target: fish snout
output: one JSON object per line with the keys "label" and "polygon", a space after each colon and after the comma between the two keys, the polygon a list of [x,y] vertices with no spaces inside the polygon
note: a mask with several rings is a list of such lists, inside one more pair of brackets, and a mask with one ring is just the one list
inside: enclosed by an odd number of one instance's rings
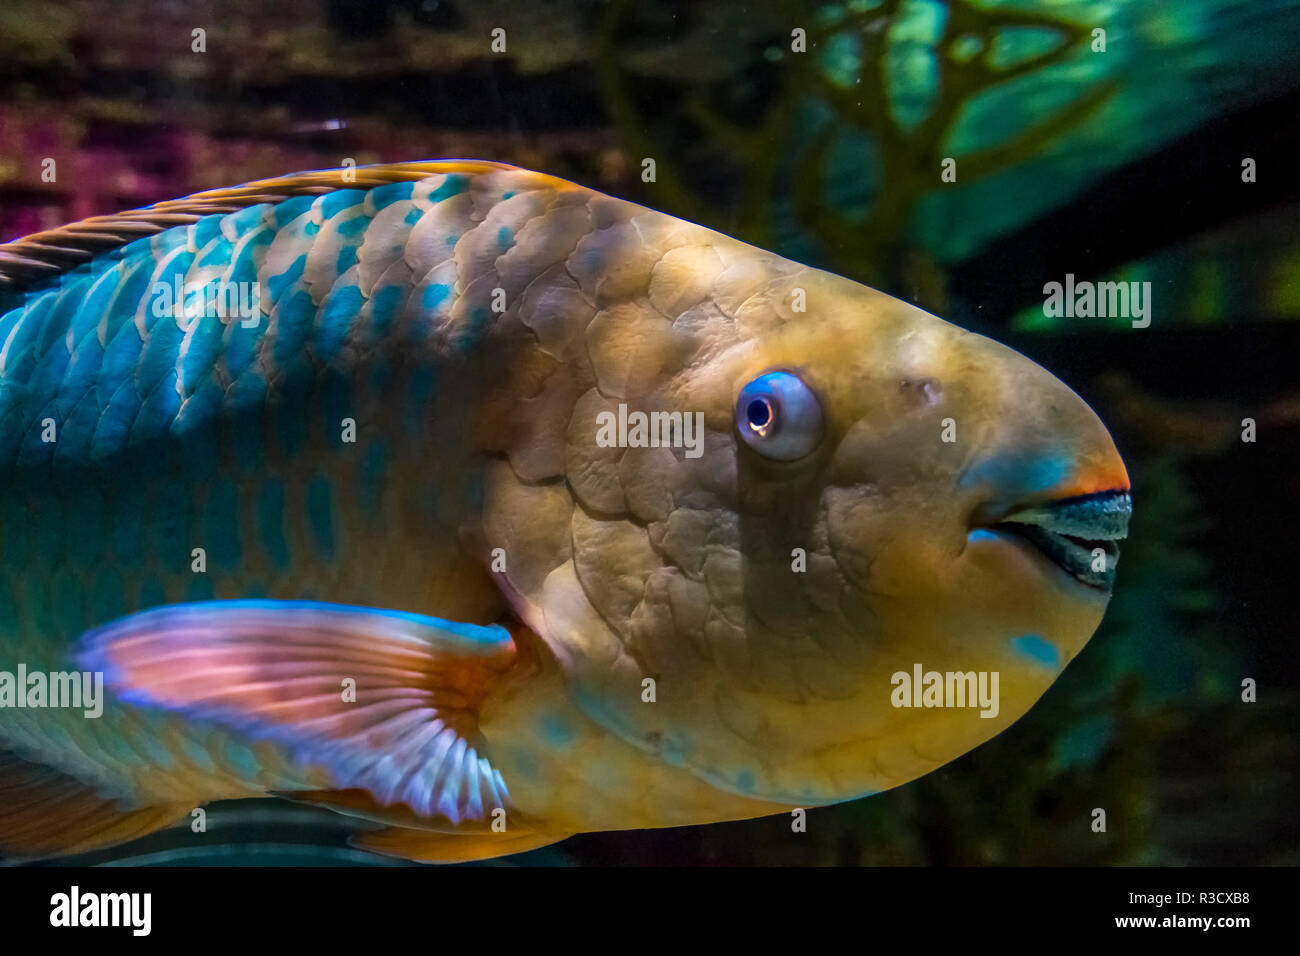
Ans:
{"label": "fish snout", "polygon": [[1000,379],[990,391],[996,411],[988,449],[973,457],[957,478],[960,491],[971,496],[970,537],[996,540],[1019,548],[1083,586],[1108,593],[1113,584],[1119,552],[1118,542],[1126,537],[1132,509],[1128,473],[1107,429],[1089,406],[1065,384],[1044,369],[1014,351],[1000,346],[990,371]]}

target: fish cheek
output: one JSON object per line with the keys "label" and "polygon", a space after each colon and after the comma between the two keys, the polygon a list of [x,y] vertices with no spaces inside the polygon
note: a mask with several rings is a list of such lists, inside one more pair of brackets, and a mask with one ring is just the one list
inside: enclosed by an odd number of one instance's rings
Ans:
{"label": "fish cheek", "polygon": [[897,534],[893,526],[895,517],[890,513],[889,502],[876,486],[868,484],[856,484],[849,486],[831,486],[825,493],[829,551],[850,585],[864,592],[870,592],[878,586],[873,574],[877,558]]}
{"label": "fish cheek", "polygon": [[735,518],[738,586],[735,602],[750,661],[749,666],[759,683],[750,686],[773,698],[790,701],[845,697],[855,693],[869,664],[873,613],[863,604],[861,590],[853,587],[833,553],[822,458],[815,456],[796,463],[771,464],[744,448],[737,457]]}
{"label": "fish cheek", "polygon": [[994,547],[971,546],[963,556],[954,588],[969,595],[971,617],[988,623],[988,640],[1000,655],[1006,653],[1006,643],[1012,638],[1028,634],[1038,635],[1059,651],[1062,666],[1082,649],[1101,621],[1108,600],[1099,593],[1095,600],[1080,600],[1074,582],[1056,580],[1058,573],[1054,568],[1041,567],[1042,560],[1012,543],[993,542]]}
{"label": "fish cheek", "polygon": [[[738,552],[741,560],[740,570],[743,586],[740,598],[744,610],[758,618],[767,628],[792,636],[806,630],[817,609],[807,598],[803,585],[808,570],[807,555],[818,551],[818,528],[821,512],[820,497],[813,488],[783,487],[763,489],[764,505],[761,510],[752,510],[753,494],[742,487],[740,497],[744,503],[737,517]],[[743,486],[747,479],[743,466],[739,475]]]}

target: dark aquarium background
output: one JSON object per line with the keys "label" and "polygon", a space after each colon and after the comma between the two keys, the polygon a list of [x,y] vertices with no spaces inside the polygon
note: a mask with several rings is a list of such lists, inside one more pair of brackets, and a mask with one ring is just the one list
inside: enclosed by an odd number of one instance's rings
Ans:
{"label": "dark aquarium background", "polygon": [[[0,6],[0,242],[73,220],[300,169],[432,158],[489,158],[549,172],[709,226],[793,258],[857,279],[1022,350],[1080,392],[1110,427],[1132,476],[1135,515],[1112,606],[1100,631],[1030,713],[996,739],[920,780],[867,800],[810,811],[807,833],[792,837],[787,817],[685,829],[587,835],[494,864],[1300,864],[1295,796],[1300,787],[1297,542],[1300,478],[1300,4],[1292,0],[764,0],[293,0],[5,0]],[[282,802],[249,801],[211,807],[205,836],[172,830],[73,862],[144,864],[392,864],[348,847],[346,819]],[[1135,329],[1130,319],[1046,316],[1044,283],[1082,280],[1151,282],[1150,326]],[[1258,702],[1242,702],[1243,679],[1258,682]],[[1106,833],[1090,829],[1094,807],[1106,808]],[[492,51],[494,29],[506,30],[506,52]],[[955,159],[956,182],[942,179],[944,159]]]}

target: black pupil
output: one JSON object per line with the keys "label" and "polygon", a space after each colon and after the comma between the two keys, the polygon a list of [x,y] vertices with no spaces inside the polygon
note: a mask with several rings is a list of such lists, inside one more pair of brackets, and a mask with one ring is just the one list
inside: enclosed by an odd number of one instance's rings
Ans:
{"label": "black pupil", "polygon": [[748,404],[747,411],[748,421],[753,428],[762,428],[767,426],[771,419],[771,409],[769,403],[763,399],[755,399]]}

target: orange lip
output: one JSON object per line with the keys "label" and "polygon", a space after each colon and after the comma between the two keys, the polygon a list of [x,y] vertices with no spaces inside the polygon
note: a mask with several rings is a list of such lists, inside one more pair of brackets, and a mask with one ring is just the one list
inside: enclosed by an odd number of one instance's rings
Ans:
{"label": "orange lip", "polygon": [[1086,463],[1077,469],[1072,481],[1067,484],[1063,484],[1053,489],[1053,497],[1062,498],[1071,498],[1107,492],[1119,492],[1126,493],[1131,491],[1130,480],[1123,462],[1116,456],[1110,456],[1100,467],[1090,468]]}

